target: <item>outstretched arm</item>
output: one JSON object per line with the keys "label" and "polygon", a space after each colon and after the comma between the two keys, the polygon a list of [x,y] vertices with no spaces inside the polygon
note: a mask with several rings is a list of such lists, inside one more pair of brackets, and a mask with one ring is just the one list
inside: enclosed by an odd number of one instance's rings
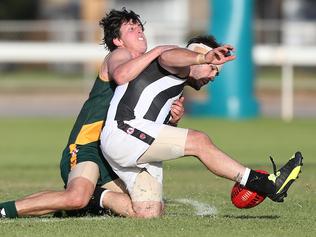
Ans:
{"label": "outstretched arm", "polygon": [[170,49],[176,46],[158,46],[144,54],[139,56],[135,57],[125,48],[116,49],[110,56],[107,62],[107,66],[109,78],[114,80],[118,85],[123,84],[132,80],[136,78],[147,66],[163,52]]}
{"label": "outstretched arm", "polygon": [[234,55],[227,56],[226,53],[234,49],[231,45],[225,45],[220,47],[212,49],[208,53],[204,54],[199,53],[183,48],[177,48],[165,51],[158,57],[160,65],[170,72],[175,74],[182,75],[185,71],[187,77],[189,70],[189,66],[191,65],[208,64],[212,64],[219,65],[235,59]]}

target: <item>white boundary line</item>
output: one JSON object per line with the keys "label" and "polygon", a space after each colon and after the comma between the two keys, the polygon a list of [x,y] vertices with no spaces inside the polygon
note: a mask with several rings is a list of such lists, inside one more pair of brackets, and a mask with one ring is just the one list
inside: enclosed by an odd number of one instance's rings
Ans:
{"label": "white boundary line", "polygon": [[214,206],[209,205],[209,204],[197,201],[196,200],[183,198],[184,199],[177,199],[173,200],[175,201],[182,204],[188,204],[192,206],[195,210],[195,214],[198,216],[213,216],[217,214],[218,212],[217,208]]}

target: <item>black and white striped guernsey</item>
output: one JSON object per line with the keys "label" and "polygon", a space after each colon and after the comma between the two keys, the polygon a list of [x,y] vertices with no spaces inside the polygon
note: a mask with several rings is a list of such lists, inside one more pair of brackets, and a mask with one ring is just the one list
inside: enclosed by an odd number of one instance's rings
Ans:
{"label": "black and white striped guernsey", "polygon": [[113,97],[110,106],[107,117],[108,122],[112,120],[121,121],[127,121],[135,119],[144,119],[160,123],[164,123],[168,122],[170,115],[170,109],[173,102],[182,95],[185,79],[180,78],[173,75],[161,67],[156,59],[136,78],[128,83],[117,86]]}

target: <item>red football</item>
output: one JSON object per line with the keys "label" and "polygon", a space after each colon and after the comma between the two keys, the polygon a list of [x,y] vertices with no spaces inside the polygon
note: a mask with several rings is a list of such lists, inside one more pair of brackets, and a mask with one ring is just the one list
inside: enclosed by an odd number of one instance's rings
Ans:
{"label": "red football", "polygon": [[[236,182],[232,189],[231,194],[231,200],[235,207],[236,206],[238,208],[251,208],[256,206],[262,202],[263,202],[266,197],[267,196],[263,196],[255,192],[251,191],[246,188],[237,183]],[[263,170],[255,170],[258,172],[267,174],[269,173]]]}

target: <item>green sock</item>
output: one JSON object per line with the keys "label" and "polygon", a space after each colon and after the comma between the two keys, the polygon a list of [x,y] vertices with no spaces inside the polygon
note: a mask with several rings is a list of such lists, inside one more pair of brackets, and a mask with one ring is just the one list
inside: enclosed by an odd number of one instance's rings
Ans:
{"label": "green sock", "polygon": [[17,210],[15,205],[15,201],[7,201],[9,202],[0,203],[0,217],[14,218],[18,217],[18,215]]}

